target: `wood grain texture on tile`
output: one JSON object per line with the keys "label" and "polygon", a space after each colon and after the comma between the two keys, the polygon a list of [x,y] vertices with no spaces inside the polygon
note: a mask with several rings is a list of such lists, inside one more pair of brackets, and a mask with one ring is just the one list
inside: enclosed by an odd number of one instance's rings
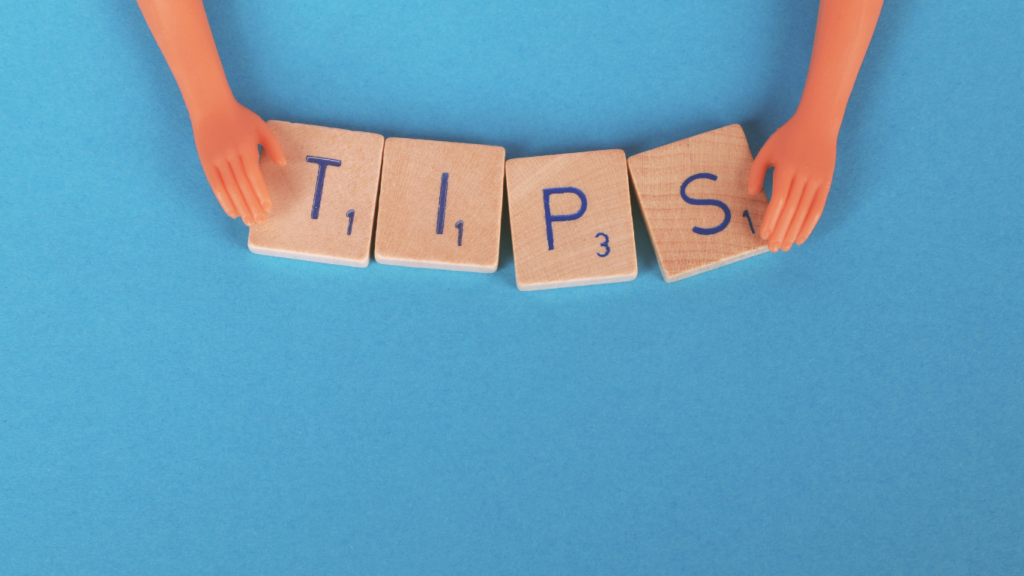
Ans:
{"label": "wood grain texture on tile", "polygon": [[504,148],[493,146],[396,138],[388,138],[385,144],[374,258],[382,264],[474,272],[495,272],[498,265],[504,180]]}
{"label": "wood grain texture on tile", "polygon": [[731,125],[632,156],[628,160],[629,169],[638,199],[664,279],[672,282],[766,252],[767,244],[757,233],[767,207],[767,198],[763,191],[753,196],[747,193],[747,183],[753,159],[744,133],[740,125]]}
{"label": "wood grain texture on tile", "polygon": [[368,266],[384,138],[376,134],[270,120],[267,124],[281,142],[287,162],[286,166],[277,166],[263,153],[260,164],[273,205],[266,223],[251,227],[248,244],[251,251],[258,254],[361,267]]}
{"label": "wood grain texture on tile", "polygon": [[508,160],[505,166],[517,286],[521,291],[629,281],[637,277],[637,265],[625,154],[621,149]]}

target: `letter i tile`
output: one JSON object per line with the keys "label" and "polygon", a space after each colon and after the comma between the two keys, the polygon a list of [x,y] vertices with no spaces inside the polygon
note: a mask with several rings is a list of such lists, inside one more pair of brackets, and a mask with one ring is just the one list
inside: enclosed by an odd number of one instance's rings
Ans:
{"label": "letter i tile", "polygon": [[385,145],[374,258],[382,264],[474,272],[495,272],[498,266],[503,192],[505,151],[502,147],[398,138],[388,138]]}
{"label": "letter i tile", "polygon": [[506,173],[517,286],[522,291],[629,281],[637,277],[637,265],[625,154],[621,149],[508,160]]}
{"label": "letter i tile", "polygon": [[266,224],[251,226],[248,243],[251,251],[258,254],[361,267],[368,266],[384,138],[376,134],[270,120],[268,126],[278,138],[283,148],[287,162],[286,166],[277,166],[263,153],[260,165],[273,205]]}

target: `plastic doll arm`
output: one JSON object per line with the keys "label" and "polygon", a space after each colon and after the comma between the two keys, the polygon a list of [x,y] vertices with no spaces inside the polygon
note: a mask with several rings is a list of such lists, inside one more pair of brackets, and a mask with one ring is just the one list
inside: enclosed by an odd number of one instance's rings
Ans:
{"label": "plastic doll arm", "polygon": [[224,211],[232,218],[241,217],[247,225],[264,222],[272,204],[259,167],[258,145],[263,145],[272,160],[281,165],[286,162],[279,142],[260,117],[236,101],[226,79],[208,22],[202,0],[136,0],[178,84],[190,116],[197,150],[204,173]]}
{"label": "plastic doll arm", "polygon": [[767,241],[771,250],[789,250],[795,242],[801,245],[814,229],[822,213],[832,182],[836,158],[836,143],[848,100],[875,28],[884,0],[821,0],[809,72],[800,104],[794,116],[770,137],[754,161],[747,190],[753,195],[761,191],[767,169],[774,165],[773,194],[761,226],[761,237]]}

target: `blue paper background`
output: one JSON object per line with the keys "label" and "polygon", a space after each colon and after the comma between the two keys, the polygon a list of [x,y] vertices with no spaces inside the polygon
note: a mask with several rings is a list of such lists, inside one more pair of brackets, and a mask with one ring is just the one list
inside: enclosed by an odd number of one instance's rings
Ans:
{"label": "blue paper background", "polygon": [[[246,250],[247,228],[223,215],[203,179],[180,94],[134,2],[86,1],[7,3],[0,36],[0,574],[1024,574],[1024,310],[1021,190],[1024,131],[1024,5],[1018,1],[892,0],[887,4],[846,115],[832,195],[815,235],[788,254],[764,255],[675,284],[663,283],[642,221],[636,222],[640,276],[631,283],[533,293],[517,292],[507,227],[499,272],[485,275],[388,267],[353,269],[257,256]],[[229,79],[239,100],[264,117],[404,136],[503,145],[510,157],[611,148],[633,154],[730,123],[743,124],[755,153],[796,108],[809,59],[817,7],[813,0],[426,2],[209,2],[208,11]]]}

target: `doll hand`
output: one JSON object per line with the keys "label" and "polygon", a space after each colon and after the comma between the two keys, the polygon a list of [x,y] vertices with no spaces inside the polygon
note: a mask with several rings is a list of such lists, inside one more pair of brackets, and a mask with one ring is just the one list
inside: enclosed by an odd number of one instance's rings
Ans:
{"label": "doll hand", "polygon": [[794,243],[801,245],[814,229],[821,215],[831,186],[836,158],[836,145],[838,133],[800,116],[799,112],[771,136],[759,153],[753,164],[747,189],[752,195],[761,192],[768,166],[775,166],[772,197],[761,225],[761,238],[768,241],[770,251],[788,251]]}
{"label": "doll hand", "polygon": [[259,167],[259,154],[257,146],[262,145],[273,161],[279,165],[285,165],[285,158],[280,143],[260,117],[232,99],[229,103],[216,109],[204,111],[192,119],[195,142],[203,170],[223,210],[232,218],[240,216],[246,225],[266,222],[266,213],[272,209],[271,201]]}

